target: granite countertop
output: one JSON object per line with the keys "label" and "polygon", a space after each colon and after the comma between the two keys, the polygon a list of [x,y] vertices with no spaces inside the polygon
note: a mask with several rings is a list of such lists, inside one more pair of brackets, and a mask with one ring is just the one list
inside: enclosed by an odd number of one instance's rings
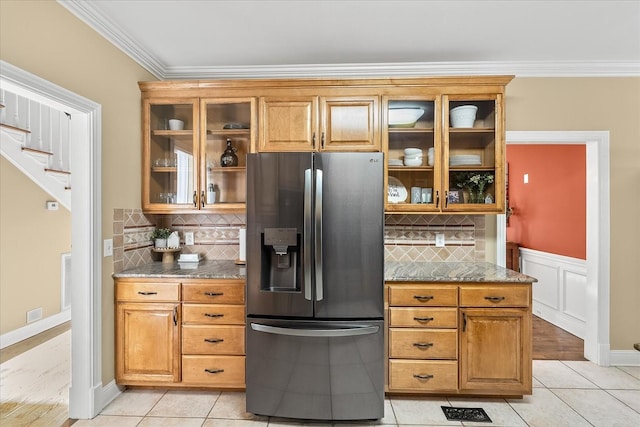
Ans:
{"label": "granite countertop", "polygon": [[385,281],[416,281],[453,282],[458,283],[462,282],[513,283],[528,283],[537,282],[536,278],[486,262],[395,262],[385,262]]}
{"label": "granite countertop", "polygon": [[197,268],[182,268],[178,262],[168,263],[156,262],[132,268],[113,274],[113,278],[144,278],[148,277],[167,278],[184,278],[207,279],[246,279],[246,267],[243,265],[237,265],[234,261],[228,260],[203,260],[198,264]]}
{"label": "granite countertop", "polygon": [[[401,262],[391,261],[385,263],[385,281],[420,282],[432,281],[437,282],[449,282],[458,283],[462,282],[513,283],[530,283],[538,281],[533,277],[486,262]],[[114,278],[148,277],[169,278],[224,279],[246,279],[246,266],[236,265],[232,260],[207,260],[200,262],[196,269],[184,269],[177,262],[171,263],[156,262],[129,269],[113,274]]]}

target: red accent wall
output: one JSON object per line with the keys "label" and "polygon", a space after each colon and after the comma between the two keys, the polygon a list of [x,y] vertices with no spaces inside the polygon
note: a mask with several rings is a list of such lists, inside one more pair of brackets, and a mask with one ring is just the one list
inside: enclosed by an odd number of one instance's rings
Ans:
{"label": "red accent wall", "polygon": [[[519,243],[521,247],[586,260],[586,145],[528,145],[512,144],[506,146],[506,156],[508,167],[508,188],[509,206],[514,209],[514,214],[510,217],[507,227],[507,240]],[[524,183],[524,174],[528,174],[528,184]]]}

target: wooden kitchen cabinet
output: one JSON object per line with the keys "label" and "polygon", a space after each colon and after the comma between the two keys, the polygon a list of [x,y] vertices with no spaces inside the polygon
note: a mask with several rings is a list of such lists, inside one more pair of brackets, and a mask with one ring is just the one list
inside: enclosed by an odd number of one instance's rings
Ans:
{"label": "wooden kitchen cabinet", "polygon": [[348,96],[343,94],[338,96],[299,96],[277,97],[260,97],[260,138],[259,151],[266,152],[307,151],[380,151],[379,127],[379,96]]}
{"label": "wooden kitchen cabinet", "polygon": [[180,351],[180,318],[179,283],[158,283],[151,281],[122,280],[116,284],[116,382],[125,385],[143,385],[147,383],[162,384],[179,383],[181,376]]}
{"label": "wooden kitchen cabinet", "polygon": [[[458,213],[487,214],[504,213],[505,207],[505,157],[504,150],[505,142],[503,92],[509,79],[495,77],[481,90],[475,87],[450,87],[417,89],[412,95],[397,95],[384,97],[382,102],[385,120],[383,124],[383,149],[387,155],[387,196],[386,213]],[[451,110],[464,105],[472,105],[477,107],[476,119],[472,127],[454,127],[450,118]],[[481,197],[475,197],[472,201],[472,196],[464,182],[474,175],[492,175],[492,182],[485,185]],[[392,113],[399,109],[420,109],[424,112],[415,123],[408,122],[400,123],[392,121]],[[403,165],[405,148],[416,148],[422,151],[422,164]],[[428,195],[412,201],[411,192],[412,186],[419,188]],[[415,92],[424,92],[422,96],[416,95]]]}
{"label": "wooden kitchen cabinet", "polygon": [[388,282],[386,286],[387,361],[387,392],[394,393],[443,394],[501,396],[520,396],[532,393],[532,359],[531,284],[473,283],[459,285],[447,283]]}
{"label": "wooden kitchen cabinet", "polygon": [[244,373],[245,365],[245,340],[244,281],[235,279],[213,280],[183,279],[179,282],[169,279],[133,278],[118,278],[116,284],[116,382],[121,385],[144,386],[160,386],[176,388],[205,387],[217,389],[243,389],[245,385]]}
{"label": "wooden kitchen cabinet", "polygon": [[187,385],[223,388],[245,388],[244,374],[245,362],[245,331],[244,282],[240,280],[227,281],[219,280],[213,282],[192,280],[183,284],[183,322],[182,351],[183,383]]}
{"label": "wooden kitchen cabinet", "polygon": [[[167,213],[190,212],[226,213],[244,211],[246,198],[246,154],[253,149],[256,101],[252,98],[179,98],[180,92],[176,91],[175,98],[143,98],[142,210],[147,213]],[[228,139],[231,143],[238,158],[238,166],[222,167],[220,158],[226,147]],[[180,119],[185,128],[178,130],[168,128],[170,119]]]}
{"label": "wooden kitchen cabinet", "polygon": [[501,285],[497,286],[466,287],[461,285],[460,292],[460,388],[462,392],[474,394],[509,393],[515,395],[532,394],[532,355],[531,292],[530,286],[520,285]]}

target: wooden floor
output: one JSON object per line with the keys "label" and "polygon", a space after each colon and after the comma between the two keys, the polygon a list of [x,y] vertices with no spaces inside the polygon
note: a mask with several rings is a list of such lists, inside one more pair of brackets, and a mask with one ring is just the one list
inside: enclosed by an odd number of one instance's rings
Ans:
{"label": "wooden floor", "polygon": [[584,341],[564,330],[536,316],[533,316],[533,360],[574,360],[578,361],[587,360],[583,357],[584,351]]}

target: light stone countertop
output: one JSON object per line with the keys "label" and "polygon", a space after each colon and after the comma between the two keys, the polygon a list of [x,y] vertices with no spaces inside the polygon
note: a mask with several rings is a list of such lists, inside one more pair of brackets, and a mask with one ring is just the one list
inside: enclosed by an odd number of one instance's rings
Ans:
{"label": "light stone countertop", "polygon": [[168,263],[156,262],[132,268],[113,274],[113,278],[182,278],[205,279],[246,279],[246,267],[243,265],[236,265],[234,261],[228,260],[204,260],[199,262],[197,268],[183,268],[178,262]]}
{"label": "light stone countertop", "polygon": [[[398,262],[393,261],[385,263],[385,281],[412,282],[447,282],[458,283],[462,282],[513,283],[532,283],[538,281],[533,277],[486,262]],[[171,263],[156,262],[129,269],[113,274],[113,278],[145,278],[149,277],[166,278],[224,279],[246,279],[246,266],[236,265],[232,260],[204,260],[199,263],[196,269],[184,269],[177,262]]]}
{"label": "light stone countertop", "polygon": [[486,262],[392,262],[385,262],[385,281],[410,281],[423,282],[427,281],[461,283],[465,282],[510,283],[530,283],[537,282],[536,278]]}

